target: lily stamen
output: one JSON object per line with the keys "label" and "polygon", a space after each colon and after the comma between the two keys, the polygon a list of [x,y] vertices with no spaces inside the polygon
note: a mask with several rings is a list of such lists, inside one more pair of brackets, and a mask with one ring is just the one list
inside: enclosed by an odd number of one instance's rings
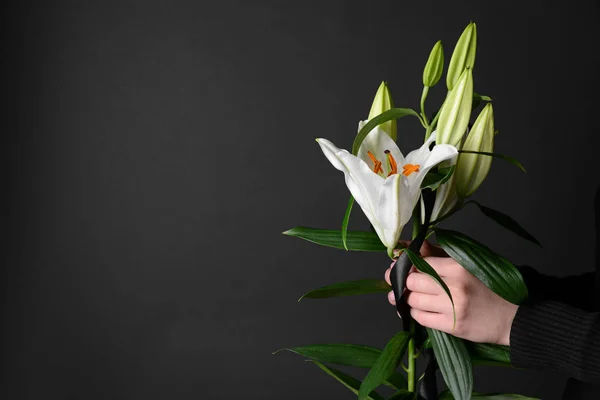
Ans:
{"label": "lily stamen", "polygon": [[407,164],[403,166],[403,170],[402,174],[408,177],[408,176],[414,172],[418,172],[420,168],[420,165],[408,164]]}
{"label": "lily stamen", "polygon": [[373,172],[377,173],[375,174],[383,173],[382,164],[382,162],[377,159],[369,150],[367,153],[368,156],[374,164],[373,168]]}
{"label": "lily stamen", "polygon": [[398,173],[397,165],[396,161],[392,155],[389,150],[385,150],[384,154],[385,153],[387,155],[390,167],[390,171],[388,175],[389,176],[393,175]]}

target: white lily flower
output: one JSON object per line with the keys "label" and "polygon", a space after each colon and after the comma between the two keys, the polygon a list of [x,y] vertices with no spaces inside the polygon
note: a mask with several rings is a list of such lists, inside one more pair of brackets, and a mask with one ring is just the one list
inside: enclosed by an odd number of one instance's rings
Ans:
{"label": "white lily flower", "polygon": [[[344,173],[347,187],[373,226],[382,243],[391,251],[397,244],[404,226],[409,220],[420,196],[420,186],[427,172],[438,163],[455,157],[458,153],[453,145],[436,145],[430,151],[429,146],[435,141],[435,131],[419,149],[410,152],[405,158],[397,145],[382,129],[376,127],[366,136],[359,149],[357,156],[337,147],[329,140],[321,138],[317,140],[324,154],[334,167]],[[366,122],[360,121],[359,130]]]}

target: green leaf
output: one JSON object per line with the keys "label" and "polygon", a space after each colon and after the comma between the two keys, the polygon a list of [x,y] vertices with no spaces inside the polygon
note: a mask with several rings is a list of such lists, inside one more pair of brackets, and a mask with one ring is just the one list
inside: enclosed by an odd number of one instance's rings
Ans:
{"label": "green leaf", "polygon": [[498,153],[483,152],[467,150],[459,150],[459,154],[460,153],[479,154],[487,156],[495,157],[509,162],[516,166],[521,170],[526,173],[526,171],[522,164],[519,161],[512,157]]}
{"label": "green leaf", "polygon": [[490,97],[482,95],[479,94],[474,92],[473,95],[472,110],[474,110],[480,105],[481,101],[491,102],[492,100]]}
{"label": "green leaf", "polygon": [[466,400],[470,399],[473,385],[473,376],[471,359],[463,340],[443,332],[428,328],[427,329],[439,367],[446,384],[454,396],[458,400]]}
{"label": "green leaf", "polygon": [[[317,361],[311,361],[313,362],[326,373],[334,378],[343,385],[357,395],[359,393],[359,389],[361,385],[361,382],[355,378],[341,371],[328,367],[321,363]],[[384,400],[384,398],[376,392],[372,391],[364,399],[379,400]]]}
{"label": "green leaf", "polygon": [[320,344],[289,348],[280,349],[273,354],[275,354],[281,351],[289,351],[317,361],[342,365],[366,368],[371,368],[375,363],[381,354],[381,350],[370,346],[350,344]]}
{"label": "green leaf", "polygon": [[335,297],[350,296],[366,294],[388,292],[392,290],[392,287],[388,285],[386,281],[382,280],[365,279],[363,280],[348,281],[329,285],[307,292],[298,299],[298,302],[305,298],[309,298],[318,299]]}
{"label": "green leaf", "polygon": [[380,385],[394,373],[400,362],[406,350],[410,337],[410,333],[402,331],[394,335],[383,350],[380,356],[370,370],[360,386],[359,393],[359,400],[365,400],[368,394]]}
{"label": "green leaf", "polygon": [[539,399],[521,395],[517,394],[499,394],[495,393],[497,394],[474,394],[471,399],[476,399],[499,400],[512,400],[516,399],[523,400],[539,400]]}
{"label": "green leaf", "polygon": [[542,247],[540,242],[523,228],[511,217],[505,214],[490,208],[482,205],[476,201],[470,200],[468,203],[476,204],[484,215],[498,223],[500,225],[521,237],[534,243]]}
{"label": "green leaf", "polygon": [[430,348],[432,347],[431,343],[431,339],[428,337],[427,337],[421,346],[421,348],[426,349],[426,348]]}
{"label": "green leaf", "polygon": [[415,397],[415,393],[407,391],[408,390],[400,390],[392,395],[392,396],[387,399],[390,400],[411,400]]}
{"label": "green leaf", "polygon": [[[320,344],[289,348],[285,348],[275,351],[273,355],[283,351],[288,351],[308,358],[314,361],[364,368],[371,368],[375,363],[381,354],[381,350],[370,346],[351,344]],[[383,382],[384,384],[397,390],[407,389],[407,380],[400,372],[395,372]]]}
{"label": "green leaf", "polygon": [[454,304],[452,296],[450,291],[446,284],[434,269],[422,258],[413,252],[407,247],[404,251],[406,252],[409,258],[412,263],[419,271],[424,273],[432,277],[444,290],[448,296],[452,304],[454,316],[454,323],[456,323],[456,316],[454,308]]}
{"label": "green leaf", "polygon": [[442,184],[448,181],[454,172],[456,165],[451,165],[453,166],[441,168],[437,171],[430,171],[424,178],[421,185],[421,189],[429,188],[434,191]]}
{"label": "green leaf", "polygon": [[[341,249],[345,249],[343,244],[341,231],[337,230],[328,230],[316,228],[302,227],[297,227],[282,233],[285,235],[296,237],[321,245]],[[353,251],[360,251],[383,252],[387,251],[386,247],[382,244],[376,233],[363,231],[347,231],[347,249]]]}
{"label": "green leaf", "polygon": [[342,242],[345,249],[346,250],[348,250],[347,243],[347,230],[350,216],[352,209],[352,208],[354,201],[354,197],[350,196],[347,207],[342,224],[342,233],[341,231],[342,238]]}
{"label": "green leaf", "polygon": [[471,356],[472,361],[474,365],[499,366],[508,367],[512,367],[510,360],[510,347],[494,344],[467,342],[466,343],[467,348]]}
{"label": "green leaf", "polygon": [[404,375],[399,372],[394,372],[391,376],[387,378],[384,382],[385,385],[397,390],[402,390],[407,389],[408,385],[407,379]]}
{"label": "green leaf", "polygon": [[368,121],[358,133],[354,141],[352,149],[352,154],[357,156],[360,146],[364,139],[371,130],[383,123],[392,120],[401,118],[405,116],[410,115],[415,116],[420,119],[419,114],[412,109],[404,108],[392,108],[373,118]]}
{"label": "green leaf", "polygon": [[495,253],[485,246],[471,238],[458,232],[440,229],[435,229],[437,240],[442,249],[462,266],[482,282],[495,293],[514,304],[519,304],[527,298],[527,289],[520,273],[517,269],[510,261]]}
{"label": "green leaf", "polygon": [[[509,400],[513,399],[524,400],[538,400],[540,399],[525,396],[516,394],[485,394],[473,393],[471,399],[477,399],[500,400]],[[446,390],[440,394],[438,400],[454,400],[454,398],[450,392]]]}

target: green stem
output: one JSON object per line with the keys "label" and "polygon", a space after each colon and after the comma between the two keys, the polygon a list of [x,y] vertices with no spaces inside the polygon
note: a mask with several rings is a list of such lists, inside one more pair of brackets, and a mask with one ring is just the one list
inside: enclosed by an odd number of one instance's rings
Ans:
{"label": "green stem", "polygon": [[424,128],[427,129],[428,127],[428,126],[425,121],[421,116],[422,115],[417,114],[417,117],[421,123]]}
{"label": "green stem", "polygon": [[[444,101],[433,119],[426,129],[426,133],[425,140],[427,140],[432,132],[436,128],[439,117],[446,100],[445,100]],[[446,96],[446,99],[448,98],[449,92],[448,92]]]}
{"label": "green stem", "polygon": [[411,339],[409,340],[408,347],[408,355],[407,353],[408,361],[408,369],[407,373],[408,389],[409,392],[415,392],[415,382],[416,364],[414,355],[415,351],[414,335],[415,333],[415,321],[411,318],[410,325]]}
{"label": "green stem", "polygon": [[[407,374],[408,388],[408,392],[415,392],[415,375],[416,371],[415,352],[415,322],[411,317],[410,324],[410,329],[411,337],[408,344],[407,354],[408,368]],[[421,224],[420,207],[416,207],[413,213],[413,226],[412,239],[414,240],[417,236],[421,228]]]}
{"label": "green stem", "polygon": [[420,107],[421,105],[421,114],[425,123],[427,129],[429,127],[429,123],[425,112],[425,101],[427,97],[429,89],[429,87],[428,86],[424,86],[421,98]]}
{"label": "green stem", "polygon": [[431,122],[426,129],[426,133],[425,140],[427,140],[437,125],[438,117],[439,119],[440,112],[438,111],[434,118]]}

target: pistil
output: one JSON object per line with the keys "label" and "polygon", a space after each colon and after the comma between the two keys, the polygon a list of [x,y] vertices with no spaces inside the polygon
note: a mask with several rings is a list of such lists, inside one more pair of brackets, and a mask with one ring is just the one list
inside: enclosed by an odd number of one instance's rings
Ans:
{"label": "pistil", "polygon": [[398,173],[397,165],[396,161],[392,155],[389,150],[385,150],[385,154],[387,155],[389,164],[390,166],[390,171],[388,175],[389,176],[393,175]]}

